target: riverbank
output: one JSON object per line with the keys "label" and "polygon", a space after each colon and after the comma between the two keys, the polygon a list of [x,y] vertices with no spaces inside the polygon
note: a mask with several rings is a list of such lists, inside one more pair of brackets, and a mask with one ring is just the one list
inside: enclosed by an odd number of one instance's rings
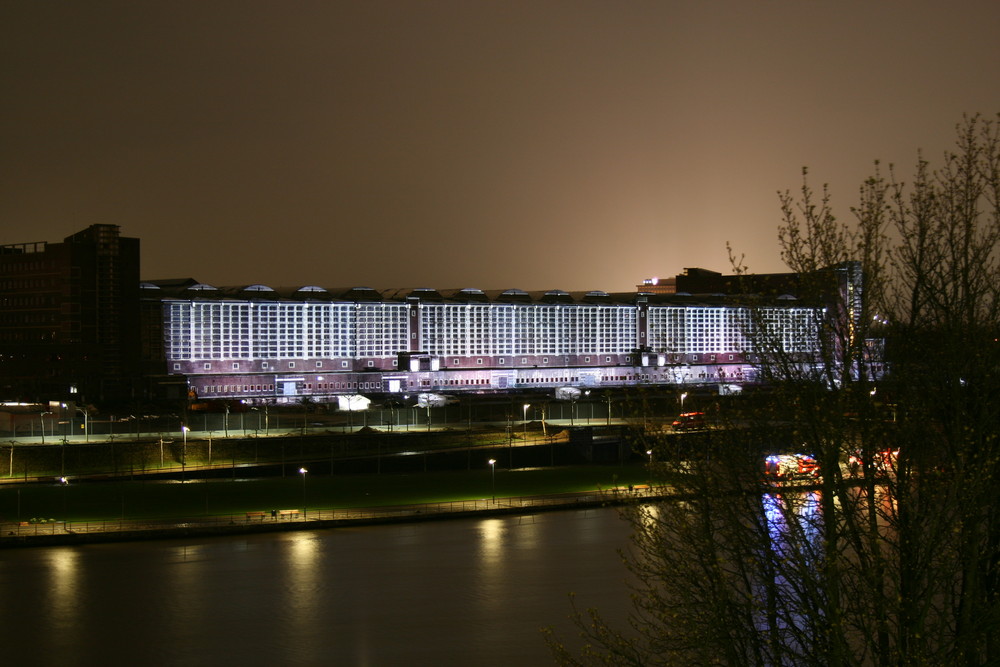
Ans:
{"label": "riverbank", "polygon": [[458,516],[544,511],[562,507],[595,506],[619,501],[622,494],[650,487],[649,470],[642,464],[590,465],[497,469],[492,466],[482,469],[385,474],[315,474],[309,470],[281,477],[175,479],[55,482],[0,488],[0,547],[149,539],[197,534],[226,534],[309,529],[394,521],[417,521]]}
{"label": "riverbank", "polygon": [[204,517],[192,519],[152,521],[148,520],[58,521],[37,523],[24,522],[0,524],[0,548],[59,546],[190,537],[223,536],[256,533],[329,529],[338,527],[421,521],[436,521],[475,516],[499,516],[615,506],[650,498],[663,496],[667,488],[638,484],[586,492],[517,497],[508,497],[348,509],[287,509],[268,511],[249,511],[239,515]]}

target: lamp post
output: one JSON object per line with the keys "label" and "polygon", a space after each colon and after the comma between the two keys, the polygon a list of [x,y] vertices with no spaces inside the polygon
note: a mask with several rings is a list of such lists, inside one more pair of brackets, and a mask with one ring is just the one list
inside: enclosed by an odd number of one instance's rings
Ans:
{"label": "lamp post", "polygon": [[523,406],[523,423],[524,435],[525,441],[527,438],[527,411],[531,404],[525,403]]}
{"label": "lamp post", "polygon": [[182,460],[182,472],[186,465],[186,457],[187,435],[189,429],[186,425],[182,425],[181,429],[183,437]]}
{"label": "lamp post", "polygon": [[76,408],[77,411],[83,414],[84,418],[85,442],[89,442],[89,416],[87,411],[83,408]]}
{"label": "lamp post", "polygon": [[69,479],[62,475],[59,479],[60,484],[62,487],[62,498],[63,502],[62,513],[64,524],[67,518],[66,512],[67,508],[66,495],[66,489]]}
{"label": "lamp post", "polygon": [[495,468],[496,460],[491,458],[487,461],[491,468],[492,495],[492,499],[495,504]]}
{"label": "lamp post", "polygon": [[306,475],[308,471],[305,467],[300,467],[299,472],[301,476],[302,484],[302,496],[303,514],[305,515],[307,511],[306,508],[306,484],[305,486]]}
{"label": "lamp post", "polygon": [[258,435],[261,430],[261,414],[258,408],[254,407],[251,407],[250,410],[257,413],[257,427],[254,434],[255,436]]}
{"label": "lamp post", "polygon": [[687,392],[684,392],[680,394],[680,404],[681,412],[685,411],[684,410],[684,402],[687,396],[688,396]]}
{"label": "lamp post", "polygon": [[41,444],[45,444],[45,433],[44,416],[48,414],[53,414],[50,412],[40,412],[41,438]]}

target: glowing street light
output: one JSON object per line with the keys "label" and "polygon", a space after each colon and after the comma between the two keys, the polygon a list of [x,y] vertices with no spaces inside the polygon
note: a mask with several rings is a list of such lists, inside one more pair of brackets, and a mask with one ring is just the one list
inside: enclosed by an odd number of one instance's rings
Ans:
{"label": "glowing street light", "polygon": [[187,438],[187,434],[190,429],[186,425],[182,425],[181,429],[183,437],[182,462],[182,468],[186,466],[186,454]]}
{"label": "glowing street light", "polygon": [[61,475],[58,480],[63,490],[62,493],[62,512],[64,524],[67,519],[67,512],[66,489],[69,481],[67,477]]}
{"label": "glowing street light", "polygon": [[684,404],[684,402],[687,396],[688,396],[687,392],[684,392],[680,394],[680,402],[681,412],[683,412]]}
{"label": "glowing street light", "polygon": [[524,435],[525,441],[527,438],[527,411],[530,406],[529,402],[523,405],[523,419]]}
{"label": "glowing street light", "polygon": [[492,499],[495,503],[495,468],[496,460],[492,458],[488,460],[488,463],[491,467],[492,494]]}
{"label": "glowing street light", "polygon": [[305,516],[306,510],[306,487],[305,485],[306,475],[308,471],[305,467],[300,467],[298,471],[301,476],[302,482],[302,497],[303,513]]}

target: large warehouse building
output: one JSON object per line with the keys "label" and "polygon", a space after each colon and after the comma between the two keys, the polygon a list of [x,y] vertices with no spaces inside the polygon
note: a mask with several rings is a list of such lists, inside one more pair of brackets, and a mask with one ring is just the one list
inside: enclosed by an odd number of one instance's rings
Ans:
{"label": "large warehouse building", "polygon": [[[555,289],[545,292],[413,289],[378,291],[370,288],[330,289],[321,287],[275,288],[260,284],[241,287],[216,287],[191,280],[144,282],[141,290],[148,321],[162,317],[146,330],[163,336],[162,358],[168,375],[181,379],[190,397],[261,402],[331,401],[343,395],[487,392],[575,387],[584,389],[649,385],[716,385],[735,388],[757,382],[755,342],[764,326],[767,338],[804,364],[817,364],[823,323],[843,315],[842,305],[860,294],[856,267],[852,264],[825,270],[825,281],[835,298],[807,303],[781,289],[797,285],[796,274],[744,277],[743,289],[760,288],[751,311],[742,299],[722,293],[694,294],[686,292],[571,293]],[[697,269],[675,279],[679,285],[731,285],[719,273]]]}

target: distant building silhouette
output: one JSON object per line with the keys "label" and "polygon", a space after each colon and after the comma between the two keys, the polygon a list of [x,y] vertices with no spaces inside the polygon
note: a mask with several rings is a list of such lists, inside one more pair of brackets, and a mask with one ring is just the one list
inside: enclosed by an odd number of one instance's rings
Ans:
{"label": "distant building silhouette", "polygon": [[34,242],[0,245],[0,396],[5,400],[55,400],[93,402],[129,399],[139,375],[138,330],[139,326],[138,287],[140,272],[139,239],[121,237],[117,225],[96,224],[68,237],[62,243]]}

